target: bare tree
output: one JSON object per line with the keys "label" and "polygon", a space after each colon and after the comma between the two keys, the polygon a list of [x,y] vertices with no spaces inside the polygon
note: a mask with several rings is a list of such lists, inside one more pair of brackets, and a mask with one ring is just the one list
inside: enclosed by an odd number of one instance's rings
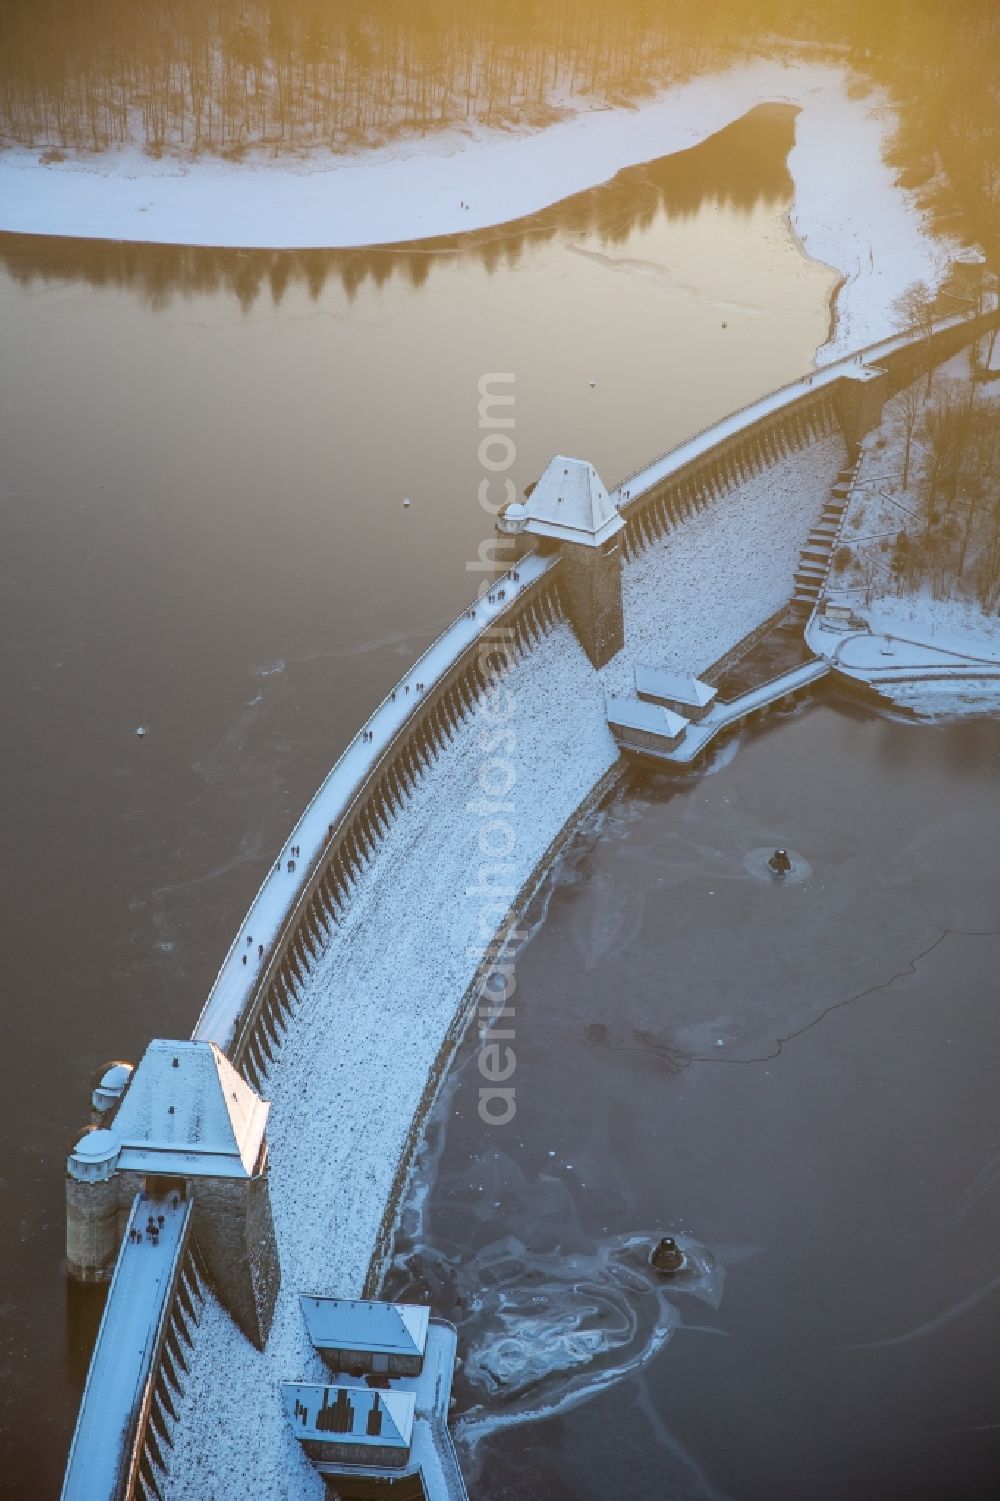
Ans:
{"label": "bare tree", "polygon": [[923,357],[926,367],[927,378],[926,395],[930,395],[933,373],[932,337],[934,328],[935,297],[926,282],[919,280],[892,301],[892,311],[898,323],[918,335],[923,345]]}
{"label": "bare tree", "polygon": [[976,568],[977,595],[984,614],[994,614],[1000,606],[1000,500],[995,500],[989,517],[987,533],[979,552]]}
{"label": "bare tree", "polygon": [[904,445],[901,485],[905,491],[908,486],[912,443],[916,426],[923,405],[918,382],[911,382],[901,392],[901,405],[903,421]]}
{"label": "bare tree", "polygon": [[862,553],[859,563],[859,567],[863,588],[865,608],[870,608],[872,604],[876,593],[881,564],[876,552],[871,548],[867,548]]}

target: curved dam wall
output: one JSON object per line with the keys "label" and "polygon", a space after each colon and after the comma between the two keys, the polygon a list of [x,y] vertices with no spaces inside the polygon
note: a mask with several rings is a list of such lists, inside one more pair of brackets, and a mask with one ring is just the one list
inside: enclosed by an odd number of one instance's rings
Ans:
{"label": "curved dam wall", "polygon": [[[836,450],[842,458],[868,427],[859,375],[875,368],[886,377],[871,384],[878,404],[996,323],[1000,314],[991,311],[978,317],[943,320],[929,335],[900,334],[782,388],[705,430],[634,473],[612,493],[626,521],[623,543],[627,661],[644,644],[660,664],[702,671],[745,632],[724,643],[707,625],[716,619],[724,636],[737,612],[749,631],[768,568],[720,569],[732,547],[746,548],[745,524],[754,519],[754,547],[766,549],[768,531],[788,562],[795,504],[813,505],[812,481]],[[339,923],[375,850],[427,767],[470,715],[479,697],[567,614],[560,593],[561,558],[533,553],[493,587],[505,589],[504,601],[481,600],[442,634],[358,733],[298,822],[235,938],[192,1036],[218,1043],[254,1085],[263,1078],[293,998],[331,929]],[[705,545],[694,558],[682,558],[676,538],[709,507],[725,499],[730,536],[704,531]],[[646,568],[633,567],[673,533],[660,592]],[[645,613],[646,592],[684,601],[656,622],[653,640]],[[737,609],[705,615],[707,594]],[[783,602],[773,595],[761,621]],[[288,870],[291,847],[302,850]],[[678,632],[680,618],[694,630]]]}
{"label": "curved dam wall", "polygon": [[[641,648],[645,660],[675,659],[700,669],[766,618],[791,592],[794,563],[847,450],[838,433],[804,428],[775,448],[768,466],[729,487],[707,481],[699,497],[663,534],[624,561],[625,652],[602,672],[594,670],[562,613],[558,562],[550,562],[512,609],[528,611],[501,689],[513,705],[509,719],[494,724],[476,649],[466,648],[438,689],[424,693],[395,742],[380,754],[302,891],[257,994],[248,998],[229,1047],[272,1104],[270,1135],[272,1205],[282,1266],[282,1287],[266,1351],[253,1351],[214,1299],[207,1302],[173,1439],[164,1496],[192,1498],[202,1493],[322,1496],[322,1487],[287,1426],[276,1384],[283,1378],[318,1379],[323,1373],[302,1324],[297,1292],[372,1292],[371,1260],[385,1245],[386,1216],[415,1137],[415,1126],[470,1010],[483,960],[508,912],[585,803],[618,767],[618,751],[607,728],[604,694]],[[497,818],[509,824],[517,837],[501,857],[483,852],[479,833]],[[763,536],[750,579],[746,573],[746,533],[757,527]],[[495,798],[490,764],[498,755],[513,769]],[[517,567],[522,583],[531,558]]]}
{"label": "curved dam wall", "polygon": [[[323,945],[342,922],[374,857],[435,760],[453,740],[494,685],[564,620],[555,558],[533,555],[494,587],[504,589],[504,602],[480,601],[446,631],[383,702],[318,793],[288,841],[301,855],[278,860],[235,940],[193,1036],[217,1042],[255,1086],[266,1075],[277,1035]],[[255,946],[268,931],[271,906],[280,911],[257,977]],[[360,768],[350,775],[349,761],[359,752]]]}
{"label": "curved dam wall", "polygon": [[[525,897],[581,811],[616,775],[619,757],[606,723],[604,691],[625,691],[635,662],[702,672],[789,599],[797,554],[856,435],[860,366],[855,359],[827,368],[735,414],[629,477],[614,495],[625,519],[623,580],[625,650],[602,671],[594,670],[566,620],[559,556],[530,554],[498,585],[506,597],[477,603],[437,641],[360,731],[306,810],[241,927],[199,1020],[194,1037],[215,1041],[273,1104],[270,1129],[271,1191],[283,1279],[267,1350],[252,1349],[209,1290],[188,1358],[188,1381],[169,1415],[173,1450],[161,1446],[129,1493],[177,1498],[323,1496],[322,1483],[287,1429],[278,1386],[282,1379],[320,1379],[323,1371],[300,1322],[298,1292],[374,1292],[395,1201],[424,1112],[496,953]],[[863,353],[896,389],[976,336],[980,325],[956,318],[925,339],[902,336]]]}
{"label": "curved dam wall", "polygon": [[[473,707],[401,792],[406,813],[384,825],[379,844],[368,853],[352,897],[318,937],[314,929],[289,997],[291,1018],[260,1084],[273,1103],[269,1128],[272,1202],[283,1280],[266,1351],[250,1348],[217,1302],[209,1300],[199,1330],[163,1493],[167,1496],[323,1496],[322,1484],[293,1438],[280,1401],[279,1379],[322,1379],[323,1368],[308,1340],[298,1304],[299,1291],[361,1294],[417,1115],[427,1098],[427,1076],[442,1065],[442,1041],[457,1034],[474,980],[497,928],[547,850],[618,758],[606,723],[602,684],[566,623],[557,621],[513,665],[502,687],[512,710],[507,720]],[[490,855],[500,824],[511,830],[502,856]]]}

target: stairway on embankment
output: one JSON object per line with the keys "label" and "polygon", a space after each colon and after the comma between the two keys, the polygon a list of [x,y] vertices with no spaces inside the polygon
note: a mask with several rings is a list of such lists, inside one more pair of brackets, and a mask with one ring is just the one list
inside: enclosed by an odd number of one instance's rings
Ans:
{"label": "stairway on embankment", "polygon": [[829,497],[824,503],[820,518],[811,530],[801,551],[799,563],[794,575],[794,590],[791,603],[793,612],[801,618],[808,616],[817,604],[828,574],[846,513],[858,467],[856,462],[840,470]]}

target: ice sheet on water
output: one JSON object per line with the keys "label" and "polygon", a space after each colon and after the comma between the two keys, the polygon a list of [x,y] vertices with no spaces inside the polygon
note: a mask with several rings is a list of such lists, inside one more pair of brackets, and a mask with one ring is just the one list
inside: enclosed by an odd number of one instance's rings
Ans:
{"label": "ice sheet on water", "polygon": [[[464,1364],[456,1380],[460,1439],[472,1445],[497,1427],[543,1418],[590,1399],[650,1361],[684,1321],[685,1303],[692,1298],[715,1310],[721,1303],[727,1266],[754,1252],[748,1249],[707,1247],[678,1229],[672,1232],[685,1255],[686,1265],[670,1279],[653,1270],[649,1257],[664,1229],[593,1238],[582,1228],[565,1181],[542,1174],[528,1187],[514,1217],[520,1234],[496,1237],[466,1251],[419,1245],[402,1259],[403,1288],[395,1295],[424,1299],[459,1322]],[[478,1229],[485,1230],[492,1223],[495,1194],[509,1184],[485,1183]]]}
{"label": "ice sheet on water", "polygon": [[651,1360],[683,1321],[682,1300],[691,1296],[716,1309],[721,1301],[725,1272],[721,1260],[691,1237],[676,1233],[688,1264],[672,1278],[661,1277],[648,1262],[660,1232],[641,1232],[600,1239],[588,1254],[533,1253],[511,1237],[486,1248],[458,1273],[459,1291],[466,1285],[471,1298],[462,1331],[466,1355],[459,1391],[467,1406],[458,1427],[463,1440],[473,1443],[498,1426],[550,1416],[593,1397]]}

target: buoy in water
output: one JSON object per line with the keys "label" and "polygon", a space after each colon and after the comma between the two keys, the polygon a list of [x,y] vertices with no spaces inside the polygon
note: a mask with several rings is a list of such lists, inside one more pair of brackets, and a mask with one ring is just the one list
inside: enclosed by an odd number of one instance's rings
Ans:
{"label": "buoy in water", "polygon": [[685,1260],[683,1252],[673,1237],[665,1236],[660,1239],[650,1256],[650,1263],[654,1269],[666,1276],[671,1276],[683,1267]]}

